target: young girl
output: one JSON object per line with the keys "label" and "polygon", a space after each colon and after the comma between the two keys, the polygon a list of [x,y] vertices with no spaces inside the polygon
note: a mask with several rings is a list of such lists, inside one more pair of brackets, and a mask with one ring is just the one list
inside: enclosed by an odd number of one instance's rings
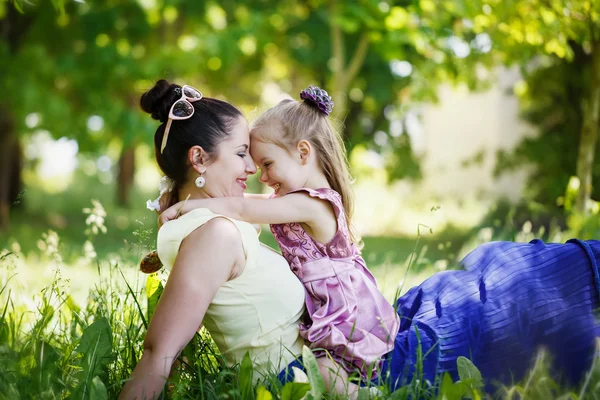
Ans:
{"label": "young girl", "polygon": [[[351,226],[352,204],[351,182],[344,148],[340,137],[332,127],[327,117],[332,109],[333,103],[325,90],[311,86],[301,92],[301,101],[284,100],[260,116],[251,132],[251,155],[261,170],[260,181],[275,189],[272,198],[257,196],[196,200],[178,203],[163,212],[160,217],[162,223],[176,218],[179,212],[185,213],[195,208],[206,208],[215,213],[252,223],[268,223],[291,269],[304,284],[306,291],[306,306],[309,319],[300,326],[302,336],[315,351],[328,389],[341,393],[348,393],[347,381],[348,373],[358,371],[364,379],[376,377],[381,357],[392,350],[399,327],[398,314],[377,288],[375,280],[367,268],[356,244],[358,239]],[[351,384],[349,392],[355,392],[358,386]]]}

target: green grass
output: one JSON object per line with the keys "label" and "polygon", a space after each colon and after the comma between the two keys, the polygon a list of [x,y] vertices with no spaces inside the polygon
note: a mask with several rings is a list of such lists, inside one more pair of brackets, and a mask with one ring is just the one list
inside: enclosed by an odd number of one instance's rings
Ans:
{"label": "green grass", "polygon": [[[35,188],[28,190],[13,217],[11,231],[0,235],[0,399],[91,399],[116,398],[140,357],[146,328],[159,293],[148,289],[157,288],[158,279],[150,278],[155,284],[146,288],[147,276],[138,272],[137,263],[147,250],[155,247],[156,216],[145,209],[144,202],[155,193],[133,193],[131,209],[110,206],[115,195],[111,186],[102,186],[90,179],[78,179],[83,184],[74,186],[67,195],[49,195]],[[176,371],[167,386],[162,398],[253,399],[298,399],[309,389],[311,398],[328,397],[315,374],[308,373],[309,384],[297,383],[282,387],[276,381],[276,370],[259,385],[252,385],[253,369],[247,360],[238,366],[227,368],[207,332],[201,331],[186,348]],[[365,237],[363,254],[386,297],[392,301],[400,286],[404,291],[421,282],[433,273],[457,265],[455,260],[481,242],[507,237],[506,229],[501,225],[492,228],[482,227],[467,237],[461,232],[414,238]],[[600,398],[600,369],[597,357],[587,379],[575,388],[562,386],[549,372],[547,355],[541,353],[535,366],[526,378],[509,387],[500,387],[493,397],[508,399],[567,399]],[[382,385],[378,399],[448,399],[485,397],[476,368],[466,360],[461,360],[461,381],[455,382],[441,376],[433,383],[425,382],[416,375],[414,381],[392,394]],[[82,209],[93,206],[91,201],[80,202],[82,198],[99,200],[106,206],[107,217],[98,226],[106,226],[107,234],[92,232]],[[544,234],[551,239],[558,234],[521,230],[510,234],[512,238],[524,241]],[[268,229],[263,229],[261,240],[273,247],[277,246]],[[85,250],[84,245],[89,239],[94,245]]]}
{"label": "green grass", "polygon": [[[0,399],[91,399],[116,398],[140,356],[146,327],[156,300],[156,292],[146,290],[146,276],[137,272],[136,264],[118,264],[103,257],[88,259],[87,264],[79,258],[78,265],[66,263],[59,250],[49,246],[46,250],[31,254],[2,252],[0,259],[0,383]],[[202,330],[184,351],[177,372],[173,374],[162,398],[253,399],[298,399],[308,390],[313,397],[337,398],[326,394],[317,376],[308,370],[309,383],[294,383],[282,388],[276,381],[276,372],[266,378],[266,383],[252,384],[253,369],[248,360],[232,368],[223,367],[220,355],[206,332]],[[541,353],[535,367],[528,377],[510,387],[500,388],[494,396],[507,399],[600,398],[600,368],[595,364],[587,380],[576,388],[563,387],[550,376],[546,354]],[[389,393],[385,386],[379,387],[379,399],[434,399],[483,398],[481,377],[475,367],[466,360],[461,359],[461,381],[455,382],[441,376],[433,383],[425,382],[416,375],[414,381],[394,393]],[[387,256],[381,264],[371,263],[372,270],[386,291],[386,283],[392,282],[387,294],[392,297],[409,264],[419,265],[419,269],[410,269],[405,288],[415,285],[435,270],[432,256],[414,241],[404,243],[405,259]],[[392,253],[399,251],[401,240],[390,239],[386,241],[372,243]],[[41,281],[25,276],[39,277],[41,269],[49,273]],[[369,398],[365,391],[360,398]]]}
{"label": "green grass", "polygon": [[[116,398],[139,358],[147,322],[156,297],[145,291],[145,276],[135,273],[123,274],[124,269],[133,270],[132,266],[115,265],[103,260],[97,261],[96,266],[88,265],[84,281],[68,281],[61,272],[73,267],[59,263],[52,255],[39,255],[46,268],[54,269],[54,277],[44,289],[33,293],[14,289],[17,270],[21,256],[4,252],[0,260],[0,399],[89,399]],[[162,398],[252,399],[280,398],[285,399],[297,399],[308,390],[317,398],[325,394],[322,386],[314,375],[308,374],[309,384],[294,383],[284,388],[275,382],[275,373],[267,378],[267,384],[251,385],[252,367],[247,362],[233,368],[222,367],[220,356],[206,332],[201,331],[184,351],[179,368],[167,385]],[[550,375],[546,356],[541,353],[536,366],[526,379],[509,388],[500,388],[495,397],[510,399],[524,398],[535,399],[567,398],[578,399],[600,397],[600,368],[595,364],[586,382],[577,388],[561,387]],[[443,376],[432,384],[417,379],[393,394],[384,387],[379,387],[380,393],[376,398],[391,399],[425,398],[432,399],[482,398],[481,378],[473,365],[463,358],[461,369],[461,382],[452,382]],[[84,300],[76,301],[69,291],[73,286],[86,284],[89,290]],[[374,272],[379,275],[382,271],[376,266]],[[360,398],[369,398],[364,392]],[[26,296],[32,301],[22,301]]]}

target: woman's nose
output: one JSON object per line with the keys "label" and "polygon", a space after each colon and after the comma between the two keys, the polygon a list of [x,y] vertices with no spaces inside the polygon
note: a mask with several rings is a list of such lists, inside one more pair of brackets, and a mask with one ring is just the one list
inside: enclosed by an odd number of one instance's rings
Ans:
{"label": "woman's nose", "polygon": [[249,174],[255,174],[257,171],[256,165],[251,157],[246,157],[247,160],[246,165],[246,172]]}

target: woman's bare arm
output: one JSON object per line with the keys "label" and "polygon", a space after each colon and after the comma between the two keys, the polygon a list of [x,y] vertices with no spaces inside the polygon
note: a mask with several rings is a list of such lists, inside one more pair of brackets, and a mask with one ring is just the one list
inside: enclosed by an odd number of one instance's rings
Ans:
{"label": "woman's bare arm", "polygon": [[160,396],[174,361],[199,328],[209,305],[220,287],[228,280],[239,274],[245,263],[241,236],[233,223],[223,218],[215,218],[193,232],[183,241],[165,288],[149,326],[144,343],[144,352],[130,379],[125,385],[120,395],[119,399],[154,399]]}

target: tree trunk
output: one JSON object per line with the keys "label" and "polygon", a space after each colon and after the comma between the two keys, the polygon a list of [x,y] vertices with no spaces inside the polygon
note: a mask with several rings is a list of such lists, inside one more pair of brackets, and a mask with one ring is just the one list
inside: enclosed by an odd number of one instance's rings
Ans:
{"label": "tree trunk", "polygon": [[117,201],[120,206],[129,206],[129,200],[131,188],[134,180],[135,164],[135,147],[131,146],[124,149],[119,160],[119,164],[117,192]]}
{"label": "tree trunk", "polygon": [[596,41],[593,45],[590,84],[589,92],[583,102],[583,122],[581,131],[577,163],[577,176],[579,179],[580,185],[575,204],[575,212],[579,213],[584,215],[588,213],[587,203],[591,196],[592,188],[592,176],[593,164],[597,145],[598,131],[600,120],[600,41]]}
{"label": "tree trunk", "polygon": [[[342,136],[348,153],[350,153],[355,144],[361,142],[362,138],[365,134],[363,129],[359,126],[359,130],[355,130],[356,126],[360,124],[359,119],[362,109],[362,102],[352,102],[349,107],[348,116],[344,123],[344,131],[342,132]],[[359,137],[355,137],[359,135]]]}
{"label": "tree trunk", "polygon": [[[23,202],[22,198],[18,199],[20,194],[23,188],[23,185],[21,177],[21,172],[23,168],[23,154],[21,142],[15,137],[15,139],[13,142],[12,159],[12,163],[10,180],[11,180],[9,188],[9,198],[12,201],[18,200],[19,204]],[[16,206],[16,203],[12,204]]]}
{"label": "tree trunk", "polygon": [[348,90],[357,75],[363,67],[369,46],[369,40],[366,34],[362,35],[348,62],[346,60],[346,52],[343,32],[333,16],[340,14],[341,10],[340,4],[336,1],[330,2],[330,28],[333,68],[331,72],[331,77],[329,85],[329,94],[333,97],[335,105],[333,112],[333,118],[334,126],[342,133],[344,129],[344,122],[347,116],[348,108]]}
{"label": "tree trunk", "polygon": [[[22,188],[21,173],[21,157],[20,144],[16,135],[13,118],[10,109],[10,100],[4,99],[0,106],[0,231],[8,231],[10,209]],[[23,40],[27,37],[26,33],[37,16],[38,12],[30,12],[23,14],[16,10],[10,3],[4,6],[6,14],[4,18],[0,18],[0,38],[8,47],[9,57],[15,55],[21,46]],[[0,73],[4,80],[7,73],[5,68],[7,64],[3,64]],[[0,88],[4,92],[6,88],[3,84]]]}
{"label": "tree trunk", "polygon": [[0,147],[0,231],[5,231],[9,229],[10,215],[10,209],[18,194],[21,188],[21,160],[19,143],[14,130],[14,126],[11,119],[11,115],[4,109],[0,109],[0,143],[3,143]]}

